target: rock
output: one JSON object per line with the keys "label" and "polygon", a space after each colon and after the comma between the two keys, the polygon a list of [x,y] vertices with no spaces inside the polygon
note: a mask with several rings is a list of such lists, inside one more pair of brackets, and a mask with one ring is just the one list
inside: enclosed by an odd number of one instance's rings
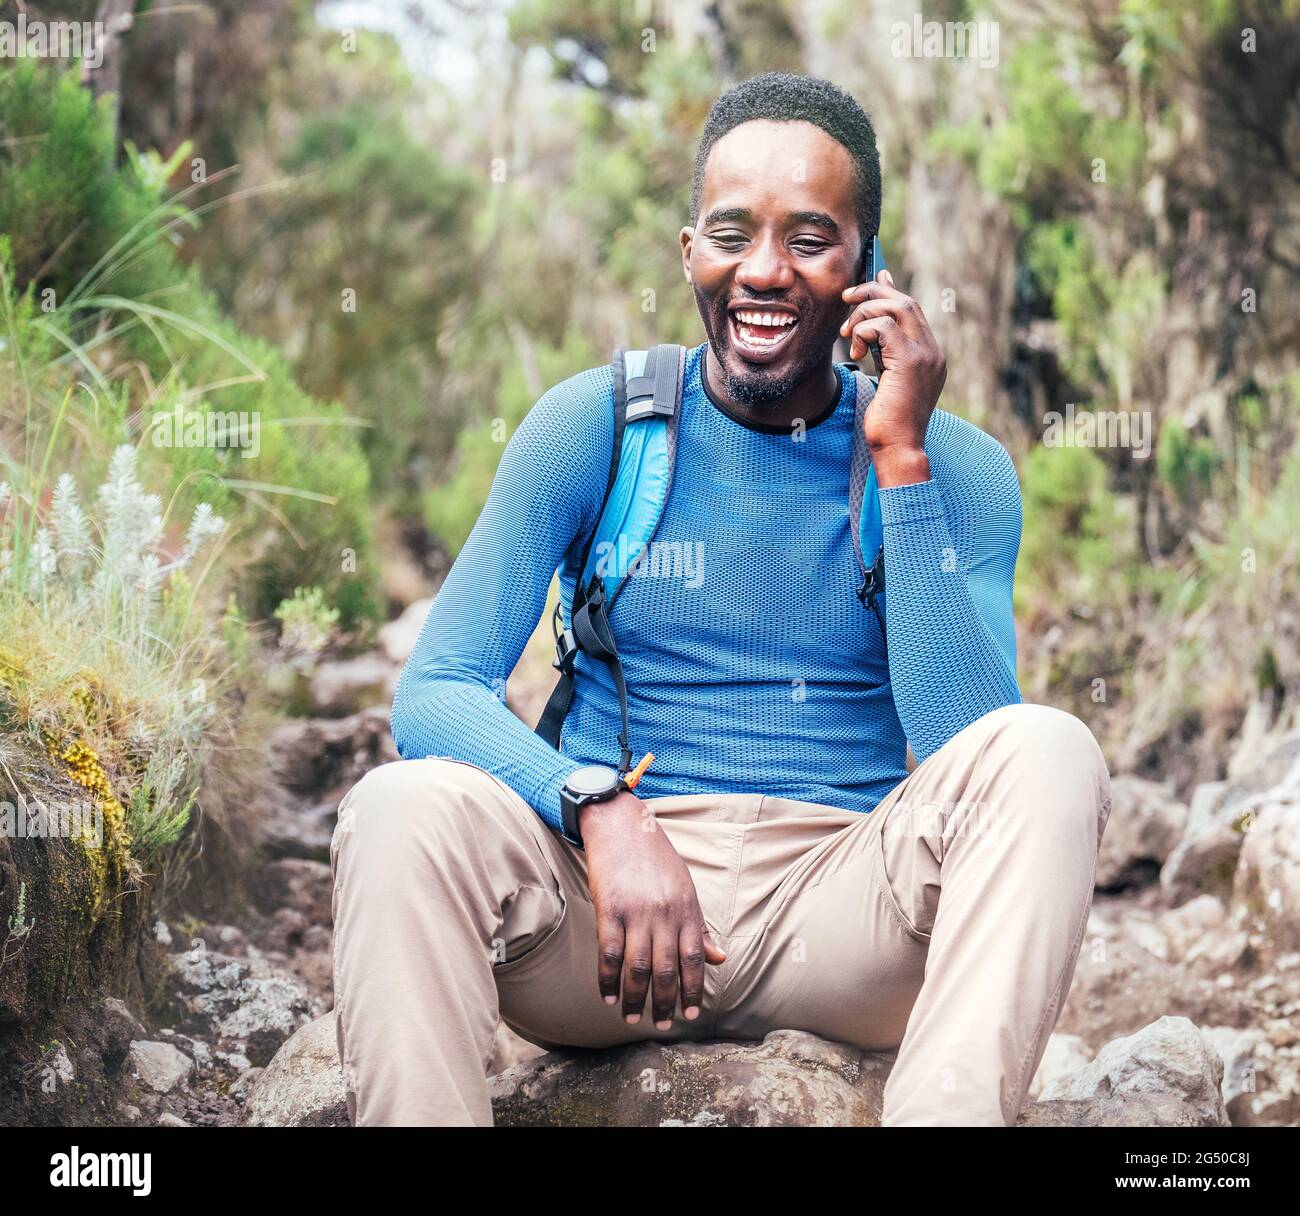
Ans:
{"label": "rock", "polygon": [[800,1031],[773,1031],[760,1043],[713,1042],[643,1043],[604,1052],[560,1051],[521,1064],[491,1079],[494,1116],[498,1126],[870,1126],[878,1124],[885,1082],[893,1062],[893,1055],[865,1053],[853,1047],[828,1042]]}
{"label": "rock", "polygon": [[129,1057],[134,1075],[145,1085],[156,1093],[165,1094],[188,1082],[194,1070],[194,1063],[175,1047],[168,1043],[136,1040],[130,1044]]}
{"label": "rock", "polygon": [[[1258,1113],[1268,1110],[1276,1116],[1277,1108],[1296,1097],[1294,1065],[1289,1078],[1283,1078],[1278,1067],[1277,1050],[1263,1031],[1254,1028],[1204,1027],[1201,1032],[1224,1062],[1222,1093],[1229,1117],[1234,1125],[1253,1125]],[[1286,1094],[1280,1092],[1277,1080],[1286,1080]]]}
{"label": "rock", "polygon": [[1044,1086],[1039,1101],[1085,1101],[1096,1098],[1129,1097],[1154,1100],[1162,1106],[1172,1094],[1187,1119],[1175,1126],[1227,1126],[1229,1122],[1221,1090],[1225,1063],[1189,1018],[1164,1016],[1132,1035],[1107,1043],[1093,1062]]}
{"label": "rock", "polygon": [[373,705],[382,705],[386,708],[391,702],[401,668],[382,654],[368,653],[353,658],[323,662],[316,667],[308,682],[308,701],[312,712],[328,717],[343,717]]}
{"label": "rock", "polygon": [[230,1095],[237,1102],[241,1104],[246,1103],[250,1093],[257,1081],[264,1072],[264,1068],[251,1068],[240,1074],[230,1088]]}
{"label": "rock", "polygon": [[522,1038],[503,1023],[498,1023],[496,1039],[488,1070],[489,1075],[495,1075],[523,1062],[544,1054],[544,1049]]}
{"label": "rock", "polygon": [[1244,933],[1257,958],[1266,965],[1272,965],[1279,956],[1300,950],[1300,803],[1270,802],[1262,806],[1246,832],[1234,880],[1231,910],[1234,927]]}
{"label": "rock", "polygon": [[413,649],[433,601],[431,597],[417,600],[411,603],[397,619],[382,626],[377,633],[377,640],[382,651],[390,662],[400,665],[405,663]]}
{"label": "rock", "polygon": [[1167,1014],[1181,1015],[1199,1024],[1247,1026],[1258,1020],[1257,1003],[1227,971],[1230,982],[1222,985],[1191,967],[1159,957],[1133,940],[1128,931],[1135,918],[1108,919],[1106,909],[1095,905],[1077,961],[1073,981],[1055,1028],[1057,1033],[1076,1034],[1095,1047],[1118,1037],[1131,1034]]}
{"label": "rock", "polygon": [[1125,775],[1112,779],[1112,810],[1101,842],[1095,883],[1098,888],[1113,890],[1150,883],[1158,877],[1159,870],[1183,835],[1189,809],[1173,797],[1171,785]]}
{"label": "rock", "polygon": [[1037,1098],[1045,1085],[1057,1078],[1083,1067],[1092,1060],[1093,1054],[1085,1040],[1076,1035],[1053,1033],[1049,1038],[1042,1058],[1028,1091],[1028,1097]]}
{"label": "rock", "polygon": [[[879,1123],[884,1087],[894,1060],[893,1053],[868,1053],[797,1031],[774,1031],[760,1043],[712,1041],[665,1044],[646,1042],[606,1051],[555,1051],[519,1064],[489,1080],[497,1126],[875,1126]],[[1223,1065],[1184,1019],[1164,1019],[1132,1039],[1109,1045],[1090,1063],[1078,1042],[1059,1035],[1051,1053],[1057,1063],[1084,1058],[1074,1071],[1049,1081],[1054,1097],[1024,1106],[1017,1123],[1028,1126],[1221,1126],[1227,1121],[1218,1087]],[[298,1031],[250,1086],[241,1122],[254,1126],[346,1126],[346,1098],[338,1057],[333,1012]]]}
{"label": "rock", "polygon": [[101,1054],[104,1064],[111,1069],[116,1069],[127,1059],[132,1040],[145,1040],[147,1032],[122,1000],[110,996],[102,1002],[100,1013],[100,1034]]}
{"label": "rock", "polygon": [[1196,1112],[1187,1109],[1176,1094],[1119,1094],[1095,1096],[1087,1099],[1042,1100],[1024,1108],[1017,1120],[1017,1126],[1042,1127],[1127,1127],[1136,1128],[1205,1126],[1198,1119]]}
{"label": "rock", "polygon": [[298,858],[284,858],[265,865],[261,873],[258,901],[264,911],[289,910],[302,916],[301,932],[311,925],[328,926],[332,924],[332,877],[329,865],[323,862]]}
{"label": "rock", "polygon": [[308,806],[288,800],[280,801],[259,820],[260,851],[270,858],[297,858],[328,863],[332,836],[337,820],[338,798],[332,798]]}
{"label": "rock", "polygon": [[275,772],[281,783],[293,792],[319,799],[341,794],[371,769],[398,757],[389,729],[388,707],[375,706],[346,718],[293,720],[284,724],[273,733],[270,744]]}
{"label": "rock", "polygon": [[261,958],[236,959],[213,951],[197,949],[176,957],[172,968],[184,1009],[182,1025],[187,1032],[220,1042],[224,1050],[241,1052],[255,1064],[264,1064],[297,1029],[322,1012],[322,1005],[293,976],[272,967]]}
{"label": "rock", "polygon": [[1292,805],[1300,800],[1300,733],[1283,739],[1269,754],[1265,761],[1237,780],[1202,784],[1194,793],[1184,834],[1161,871],[1161,887],[1170,906],[1177,906],[1205,892],[1229,899],[1245,833],[1266,804]]}
{"label": "rock", "polygon": [[332,1011],[296,1031],[248,1088],[241,1119],[243,1126],[288,1126],[331,1127],[348,1126],[346,1095],[338,1054],[334,1015]]}
{"label": "rock", "polygon": [[164,1112],[158,1117],[157,1126],[164,1127],[188,1127],[192,1125],[171,1112]]}
{"label": "rock", "polygon": [[1215,896],[1205,893],[1176,908],[1166,910],[1157,917],[1157,922],[1166,939],[1167,945],[1166,958],[1188,964],[1203,964],[1208,967],[1221,969],[1236,965],[1247,947],[1246,933],[1230,926],[1226,906]]}
{"label": "rock", "polygon": [[76,1074],[73,1064],[62,1042],[54,1044],[52,1051],[47,1054],[44,1060],[44,1068],[48,1071],[47,1076],[51,1076],[60,1084],[66,1085],[70,1084],[75,1080]]}

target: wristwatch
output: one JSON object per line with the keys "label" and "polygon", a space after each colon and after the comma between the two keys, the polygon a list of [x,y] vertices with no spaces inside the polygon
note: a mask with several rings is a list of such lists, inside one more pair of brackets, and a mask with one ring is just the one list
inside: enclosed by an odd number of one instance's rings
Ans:
{"label": "wristwatch", "polygon": [[618,792],[629,788],[625,776],[614,769],[603,765],[588,765],[577,769],[568,776],[560,795],[562,814],[562,825],[561,836],[570,843],[578,847],[583,847],[578,821],[579,812],[584,806],[613,798]]}

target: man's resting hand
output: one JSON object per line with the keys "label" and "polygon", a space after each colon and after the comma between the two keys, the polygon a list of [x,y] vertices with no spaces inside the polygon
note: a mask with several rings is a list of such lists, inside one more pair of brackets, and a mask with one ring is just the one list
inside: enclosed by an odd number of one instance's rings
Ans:
{"label": "man's resting hand", "polygon": [[612,799],[583,807],[578,816],[588,864],[588,879],[597,921],[599,988],[607,1004],[614,1004],[622,991],[622,1012],[630,1025],[640,1020],[648,988],[652,995],[653,1019],[658,1030],[669,1030],[680,990],[682,1011],[689,1021],[698,1017],[702,1006],[705,964],[719,965],[726,957],[708,935],[690,871],[658,825],[650,809],[629,791],[623,791]]}

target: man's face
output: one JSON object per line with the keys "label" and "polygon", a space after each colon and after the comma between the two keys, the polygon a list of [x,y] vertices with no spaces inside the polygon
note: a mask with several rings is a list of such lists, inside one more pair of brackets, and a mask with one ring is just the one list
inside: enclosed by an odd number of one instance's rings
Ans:
{"label": "man's face", "polygon": [[713,355],[725,375],[729,394],[736,403],[759,407],[781,401],[828,360],[847,311],[840,294],[852,283],[862,248],[855,205],[853,160],[847,149],[815,125],[804,122],[751,121],[735,128],[713,145],[706,163],[698,223],[681,231],[684,271],[695,293]]}

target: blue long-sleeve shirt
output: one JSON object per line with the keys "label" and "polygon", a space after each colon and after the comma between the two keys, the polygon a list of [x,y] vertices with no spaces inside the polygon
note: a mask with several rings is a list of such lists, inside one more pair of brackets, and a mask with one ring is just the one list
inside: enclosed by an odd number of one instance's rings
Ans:
{"label": "blue long-sleeve shirt", "polygon": [[[950,413],[935,410],[926,435],[930,480],[880,491],[885,547],[887,656],[875,618],[855,595],[860,579],[849,516],[849,478],[855,393],[851,371],[836,364],[841,387],[837,405],[796,440],[787,426],[766,430],[738,421],[712,400],[701,380],[703,344],[687,353],[674,479],[655,540],[686,560],[664,563],[660,576],[631,576],[609,614],[628,684],[631,742],[637,756],[652,749],[656,759],[636,791],[643,798],[702,792],[760,792],[868,812],[906,775],[907,741],[920,762],[985,712],[1019,701],[1011,588],[1021,531],[1021,498],[1013,463],[997,440]],[[533,407],[507,444],[485,507],[436,598],[398,684],[390,721],[402,757],[447,756],[476,764],[515,790],[554,828],[560,824],[559,792],[567,774],[584,763],[618,764],[619,703],[606,666],[579,655],[575,695],[557,752],[506,708],[505,683],[542,613],[556,568],[567,621],[581,552],[600,511],[612,450],[612,372],[605,366],[577,374],[550,389]]]}

